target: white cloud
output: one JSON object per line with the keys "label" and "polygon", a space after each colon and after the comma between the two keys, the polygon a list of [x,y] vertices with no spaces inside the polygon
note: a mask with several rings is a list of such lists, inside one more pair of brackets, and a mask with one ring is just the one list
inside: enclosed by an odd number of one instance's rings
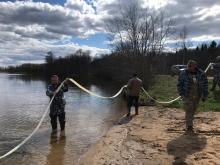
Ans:
{"label": "white cloud", "polygon": [[[131,0],[92,0],[88,1],[80,0],[67,0],[63,6],[59,5],[54,5],[47,3],[29,1],[4,2],[0,2],[0,65],[14,64],[26,61],[40,62],[44,60],[45,52],[52,50],[57,55],[65,55],[79,48],[83,48],[91,50],[95,54],[99,52],[108,52],[108,50],[86,46],[80,46],[75,43],[71,43],[71,37],[77,37],[86,38],[90,35],[98,33],[105,33],[105,26],[107,19],[120,15],[120,8],[123,9]],[[198,40],[202,41],[216,39],[220,38],[220,33],[219,29],[220,23],[220,0],[199,0],[201,1],[193,0],[140,0],[140,4],[144,8],[148,7],[157,9],[159,8],[163,9],[167,14],[175,20],[177,30],[186,25],[189,31],[188,37],[194,40]],[[115,36],[115,41],[117,41],[119,37]],[[57,42],[62,44],[53,44]]]}
{"label": "white cloud", "polygon": [[143,5],[146,9],[146,7],[153,8],[157,9],[162,8],[169,4],[176,4],[175,0],[145,0],[143,1]]}
{"label": "white cloud", "polygon": [[36,63],[43,62],[47,52],[52,51],[56,57],[63,57],[72,53],[79,49],[88,50],[90,51],[92,56],[97,56],[101,54],[104,54],[109,53],[109,49],[102,49],[94,47],[90,47],[85,45],[80,46],[80,45],[72,43],[68,43],[62,44],[62,43],[54,45],[55,44],[47,43],[34,39],[29,39],[28,42],[24,41],[18,41],[18,43],[15,49],[11,49],[14,45],[14,43],[9,43],[5,44],[4,49],[1,45],[0,48],[1,59],[0,64],[2,66],[9,65],[13,65],[30,62]]}
{"label": "white cloud", "polygon": [[210,17],[218,17],[216,16],[220,15],[220,5],[215,5],[210,8],[207,8],[200,10],[197,14],[202,16],[198,19],[201,21],[205,21],[204,20]]}
{"label": "white cloud", "polygon": [[72,10],[76,10],[83,14],[94,14],[95,12],[95,11],[92,6],[86,3],[85,1],[81,0],[67,0],[65,4],[64,5],[65,7],[70,9]]}

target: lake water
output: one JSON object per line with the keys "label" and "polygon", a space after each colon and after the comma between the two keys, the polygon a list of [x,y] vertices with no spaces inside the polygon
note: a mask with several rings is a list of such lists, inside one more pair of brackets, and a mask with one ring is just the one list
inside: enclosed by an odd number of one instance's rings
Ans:
{"label": "lake water", "polygon": [[[106,100],[93,97],[73,86],[65,93],[66,105],[66,127],[65,136],[60,136],[59,131],[56,136],[51,136],[51,131],[49,115],[47,115],[41,127],[31,140],[14,153],[5,159],[0,161],[0,165],[15,165],[19,164],[24,165],[69,165],[76,164],[81,155],[86,152],[88,148],[104,135],[111,126],[122,116],[126,113],[126,108],[125,103],[121,97],[111,100]],[[2,155],[14,147],[18,144],[33,131],[46,108],[49,102],[49,98],[45,94],[47,83],[43,80],[33,78],[27,75],[5,74],[0,74],[0,91],[1,95],[0,100],[0,154]],[[120,87],[113,86],[109,84],[95,85],[87,83],[86,88],[99,94],[105,96],[110,96],[116,93]]]}

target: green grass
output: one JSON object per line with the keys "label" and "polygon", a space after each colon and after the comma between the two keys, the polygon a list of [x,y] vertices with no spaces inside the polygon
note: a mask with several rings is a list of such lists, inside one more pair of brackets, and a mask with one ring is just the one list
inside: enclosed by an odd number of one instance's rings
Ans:
{"label": "green grass", "polygon": [[[162,101],[168,101],[178,97],[176,83],[177,85],[177,76],[173,77],[172,77],[168,75],[159,75],[155,77],[155,82],[154,84],[148,91],[153,98],[154,96],[157,100]],[[201,101],[198,108],[198,111],[220,111],[220,92],[217,87],[215,92],[211,92],[210,90],[208,98],[206,102],[203,102]],[[158,106],[168,107],[177,108],[182,108],[182,101],[180,100],[177,101],[171,104],[166,105],[156,104]],[[141,93],[140,98],[140,102],[143,104],[149,102],[149,100],[145,95],[144,93]],[[211,88],[212,84],[212,80],[209,80],[209,89]]]}

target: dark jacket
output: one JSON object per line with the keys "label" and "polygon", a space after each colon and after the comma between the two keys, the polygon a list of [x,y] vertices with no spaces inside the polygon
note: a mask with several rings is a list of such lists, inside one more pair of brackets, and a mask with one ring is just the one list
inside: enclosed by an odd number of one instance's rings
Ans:
{"label": "dark jacket", "polygon": [[214,63],[213,66],[214,75],[215,81],[218,81],[216,82],[220,84],[220,63]]}
{"label": "dark jacket", "polygon": [[128,95],[131,96],[139,96],[140,91],[143,85],[142,80],[138,79],[140,78],[135,77],[131,78],[128,82],[127,86],[128,90]]}
{"label": "dark jacket", "polygon": [[[54,98],[53,102],[52,103],[50,109],[51,109],[50,113],[59,113],[59,111],[64,111],[64,107],[66,102],[65,101],[64,96],[64,92],[67,92],[68,91],[68,87],[65,83],[60,89],[59,91]],[[59,86],[61,84],[59,84],[56,86],[55,86],[51,84],[49,85],[48,85],[46,93],[46,95],[50,97],[50,100],[53,96],[53,92],[55,92]]]}
{"label": "dark jacket", "polygon": [[[192,86],[193,81],[188,70],[187,69],[183,71],[182,71],[179,76],[177,86],[178,92],[180,96],[187,97],[189,96],[190,89]],[[208,96],[208,82],[206,74],[202,70],[198,69],[197,68],[196,74],[196,76],[195,74],[198,84],[198,96],[201,97],[201,96],[206,97]]]}

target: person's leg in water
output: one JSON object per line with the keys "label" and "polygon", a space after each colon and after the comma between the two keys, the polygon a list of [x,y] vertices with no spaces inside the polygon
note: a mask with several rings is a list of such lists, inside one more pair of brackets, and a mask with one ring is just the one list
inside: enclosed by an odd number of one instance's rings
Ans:
{"label": "person's leg in water", "polygon": [[57,112],[58,108],[56,104],[52,104],[50,108],[50,114],[49,114],[51,121],[52,133],[55,133],[57,130],[57,117],[58,119]]}
{"label": "person's leg in water", "polygon": [[58,115],[60,125],[61,131],[64,131],[65,129],[65,121],[66,123],[65,118],[65,112],[63,112]]}
{"label": "person's leg in water", "polygon": [[139,114],[138,109],[139,105],[138,100],[139,102],[139,97],[137,95],[134,99],[135,103],[134,102],[135,108],[135,115],[138,115]]}
{"label": "person's leg in water", "polygon": [[66,123],[65,118],[65,113],[63,109],[62,113],[61,113],[58,115],[59,119],[60,126],[61,130],[60,137],[65,137],[65,121]]}
{"label": "person's leg in water", "polygon": [[52,129],[52,133],[55,133],[57,130],[57,115],[55,114],[50,114],[51,124]]}

